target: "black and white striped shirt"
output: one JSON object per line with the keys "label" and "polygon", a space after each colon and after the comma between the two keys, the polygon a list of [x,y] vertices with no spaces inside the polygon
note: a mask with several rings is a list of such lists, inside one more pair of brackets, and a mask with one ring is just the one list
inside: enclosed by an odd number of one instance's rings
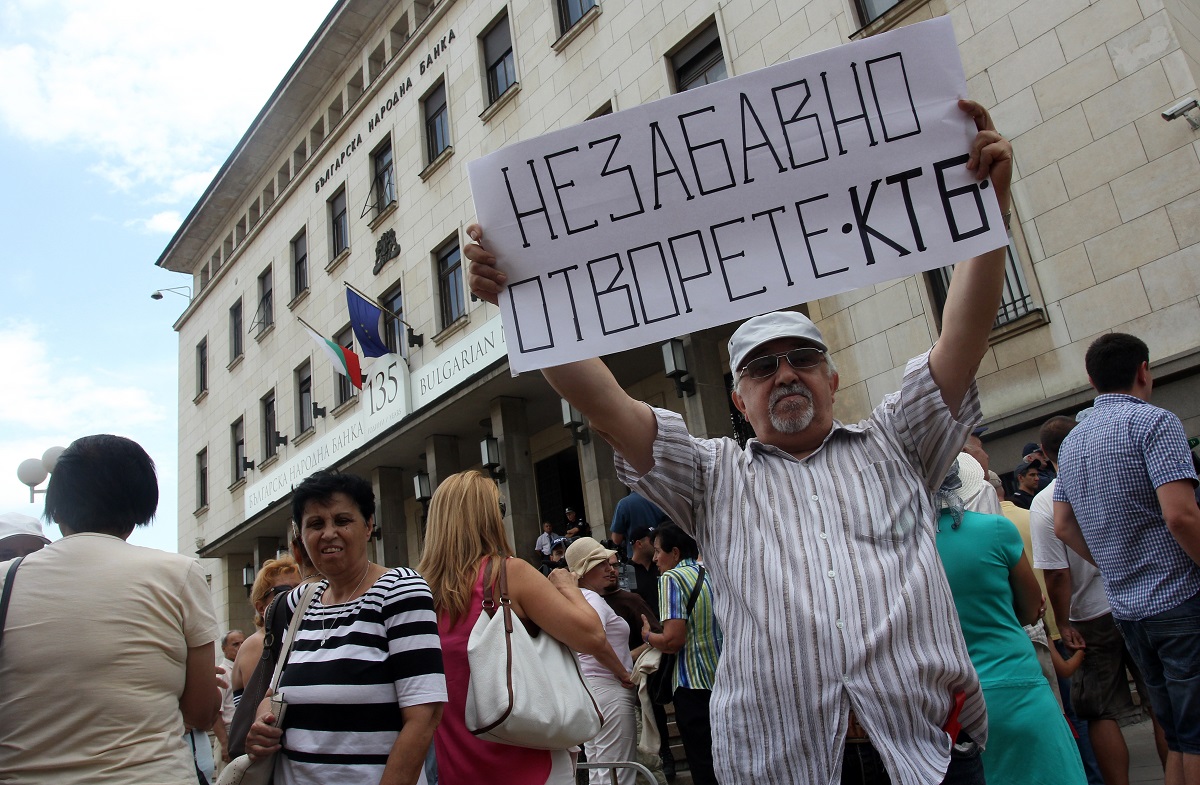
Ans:
{"label": "black and white striped shirt", "polygon": [[[321,583],[302,621],[279,685],[288,706],[285,715],[283,749],[276,772],[276,782],[285,785],[320,785],[324,783],[378,785],[391,750],[402,726],[401,708],[423,704],[444,702],[447,698],[440,643],[431,593],[424,579],[412,569],[394,568],[381,577],[362,597],[348,603],[326,606],[320,601],[329,584]],[[288,595],[288,608],[293,612],[305,587],[299,587]]]}
{"label": "black and white striped shirt", "polygon": [[951,710],[953,692],[967,693],[961,723],[976,741],[986,742],[986,717],[982,694],[964,642],[935,541],[937,513],[931,499],[980,415],[977,390],[972,384],[956,422],[942,400],[924,355],[909,362],[900,392],[888,396],[863,423],[836,424],[820,448],[803,460],[753,439],[743,451],[734,440],[691,438],[678,414],[655,408],[658,427],[652,471],[641,477],[617,455],[618,475],[684,528],[695,533],[712,581],[717,616],[725,636],[711,703],[714,765],[722,783],[837,783],[851,707],[898,785],[941,782],[950,760],[950,739],[941,728]]}

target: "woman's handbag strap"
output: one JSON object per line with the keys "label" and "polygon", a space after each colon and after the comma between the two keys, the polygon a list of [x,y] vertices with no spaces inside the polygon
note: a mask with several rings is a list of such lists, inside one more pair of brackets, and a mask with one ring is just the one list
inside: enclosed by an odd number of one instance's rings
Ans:
{"label": "woman's handbag strap", "polygon": [[281,675],[289,655],[294,639],[304,615],[319,585],[315,583],[310,583],[306,587],[301,599],[294,613],[284,639],[280,653],[269,687],[272,693],[276,692]]}
{"label": "woman's handbag strap", "polygon": [[7,573],[3,590],[0,594],[0,642],[3,638],[3,633],[15,575],[20,564],[24,557],[15,558]]}

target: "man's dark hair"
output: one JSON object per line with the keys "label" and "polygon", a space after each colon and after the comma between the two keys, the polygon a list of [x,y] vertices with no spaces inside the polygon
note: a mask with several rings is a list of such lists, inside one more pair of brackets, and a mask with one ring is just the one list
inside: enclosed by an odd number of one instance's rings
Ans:
{"label": "man's dark hair", "polygon": [[159,498],[159,493],[154,462],[141,446],[128,438],[107,434],[99,434],[77,438],[60,456],[48,483],[44,515],[45,519],[66,526],[74,532],[93,532],[127,538],[136,526],[148,525],[154,518]]}
{"label": "man's dark hair", "polygon": [[644,524],[638,524],[631,529],[628,536],[631,542],[635,542],[647,537],[652,537],[652,536],[656,530],[655,528]]}
{"label": "man's dark hair", "polygon": [[659,543],[660,551],[669,552],[678,547],[682,558],[696,558],[698,554],[698,547],[696,541],[674,523],[668,523],[654,529],[654,538]]}
{"label": "man's dark hair", "polygon": [[1059,450],[1063,441],[1067,435],[1078,423],[1072,418],[1060,415],[1048,419],[1041,427],[1039,437],[1043,451],[1052,462],[1057,463]]}
{"label": "man's dark hair", "polygon": [[375,497],[371,483],[358,475],[339,473],[327,470],[319,470],[308,477],[293,490],[292,509],[292,520],[299,527],[307,503],[311,501],[326,503],[330,501],[335,493],[343,493],[350,497],[358,508],[364,519],[369,521],[375,512]]}
{"label": "man's dark hair", "polygon": [[1085,356],[1085,368],[1096,390],[1101,393],[1123,392],[1131,389],[1134,385],[1138,368],[1150,359],[1147,345],[1136,336],[1120,333],[1109,333],[1099,337],[1089,347]]}

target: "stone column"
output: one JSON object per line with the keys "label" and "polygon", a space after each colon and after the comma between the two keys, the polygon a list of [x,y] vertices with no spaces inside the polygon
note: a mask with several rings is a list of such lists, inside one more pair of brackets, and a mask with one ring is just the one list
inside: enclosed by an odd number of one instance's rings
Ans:
{"label": "stone column", "polygon": [[266,537],[260,536],[255,539],[255,548],[253,561],[256,572],[260,569],[265,561],[270,559],[274,559],[281,548],[282,542],[279,537]]}
{"label": "stone column", "polygon": [[624,486],[618,480],[614,464],[614,453],[610,445],[593,432],[588,443],[579,446],[580,469],[585,501],[585,515],[592,528],[593,537],[602,541],[608,537],[608,529],[616,503],[626,495]]}
{"label": "stone column", "polygon": [[372,472],[371,479],[376,499],[375,526],[382,535],[382,539],[374,543],[375,560],[388,567],[411,566],[408,537],[410,533],[404,510],[404,477],[401,469],[392,467],[378,467]]}
{"label": "stone column", "polygon": [[696,390],[694,395],[684,397],[685,420],[690,434],[703,438],[712,438],[732,435],[728,398],[724,377],[727,369],[721,357],[720,342],[715,330],[711,329],[684,336],[685,353],[690,376],[694,382]]}
{"label": "stone column", "polygon": [[430,477],[430,488],[433,492],[441,482],[451,475],[461,471],[464,467],[460,459],[459,440],[454,436],[439,434],[435,434],[426,438],[425,442],[426,456],[426,470]]}
{"label": "stone column", "polygon": [[499,442],[501,464],[505,471],[505,479],[500,485],[500,493],[506,504],[505,525],[516,554],[532,562],[533,545],[541,532],[538,518],[534,468],[530,457],[529,432],[524,400],[510,397],[499,397],[492,400],[490,407],[492,434]]}
{"label": "stone column", "polygon": [[[243,584],[242,570],[247,563],[253,563],[254,555],[250,553],[239,553],[226,555],[222,560],[222,569],[214,580],[219,580],[222,572],[224,576],[224,595],[227,601],[225,621],[222,626],[220,608],[216,608],[221,635],[229,629],[240,629],[248,635],[255,629],[253,622],[254,611],[249,602],[247,591]],[[219,592],[222,587],[213,586]]]}

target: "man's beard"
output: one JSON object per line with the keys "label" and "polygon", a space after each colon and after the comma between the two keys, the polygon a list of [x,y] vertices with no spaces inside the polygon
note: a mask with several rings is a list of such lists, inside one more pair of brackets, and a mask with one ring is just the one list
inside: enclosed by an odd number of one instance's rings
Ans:
{"label": "man's beard", "polygon": [[[793,434],[802,432],[810,426],[816,414],[811,390],[802,383],[796,382],[791,385],[774,389],[769,397],[768,408],[769,419],[773,428],[780,433]],[[807,406],[803,401],[792,400],[780,405],[781,399],[792,395],[801,395],[807,402]]]}

